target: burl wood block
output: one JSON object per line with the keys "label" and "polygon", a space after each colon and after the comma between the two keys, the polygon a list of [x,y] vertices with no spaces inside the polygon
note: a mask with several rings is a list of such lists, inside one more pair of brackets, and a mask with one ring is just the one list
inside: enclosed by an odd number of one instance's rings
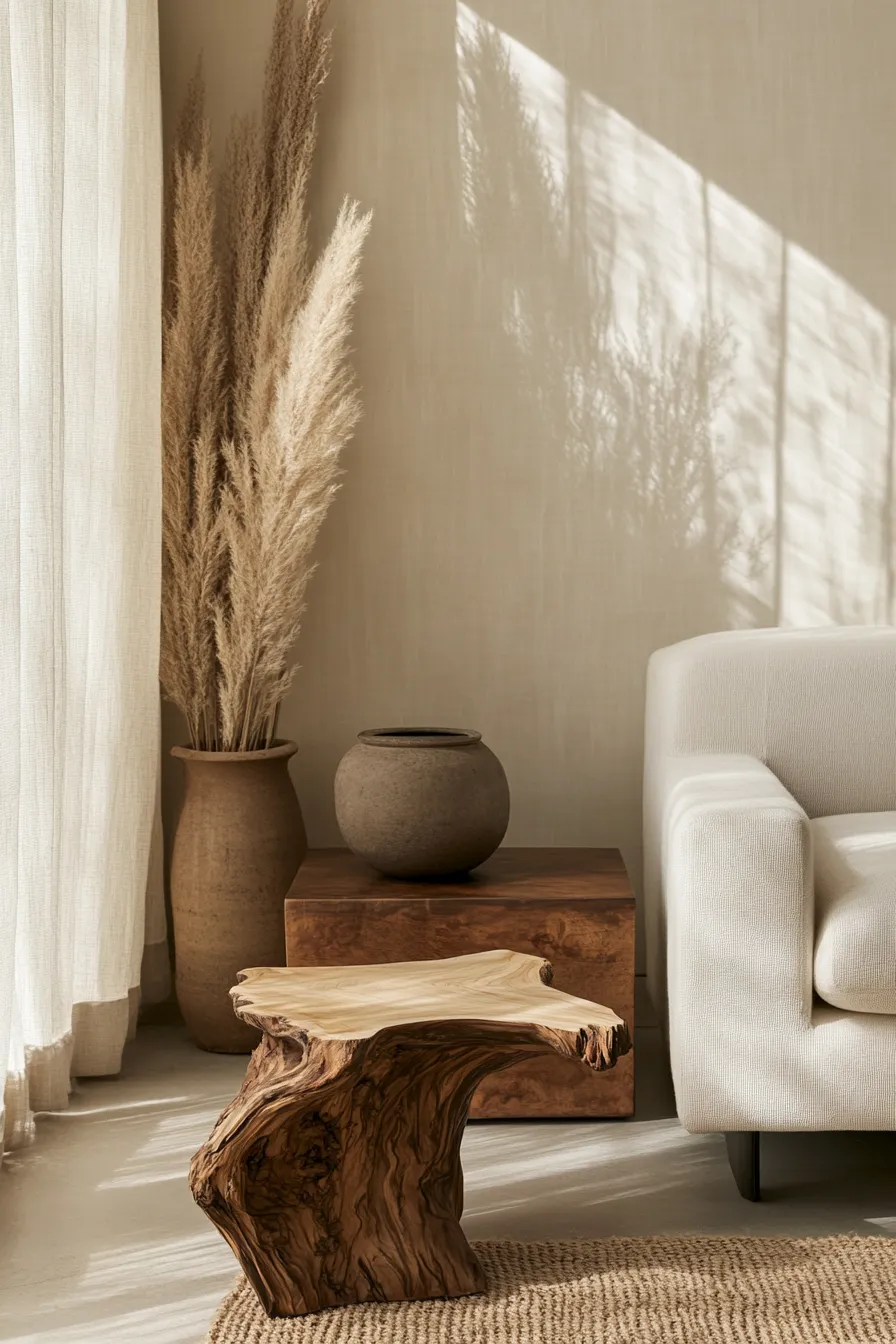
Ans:
{"label": "burl wood block", "polygon": [[[289,966],[336,966],[443,958],[507,947],[550,960],[556,988],[574,996],[607,1005],[634,1028],[635,902],[620,852],[609,849],[557,848],[504,848],[468,877],[459,880],[426,882],[400,881],[379,875],[345,849],[310,850],[285,905],[287,961]],[[594,1073],[565,1058],[546,1056],[526,1060],[482,1080],[469,1112],[472,1119],[624,1117],[634,1111],[634,1064],[631,1052],[610,1072]]]}

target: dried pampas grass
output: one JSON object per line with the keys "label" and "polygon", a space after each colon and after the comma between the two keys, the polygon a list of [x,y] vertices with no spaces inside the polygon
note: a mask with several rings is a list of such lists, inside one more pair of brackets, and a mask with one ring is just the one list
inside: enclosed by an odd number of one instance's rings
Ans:
{"label": "dried pampas grass", "polygon": [[194,748],[233,751],[262,750],[274,739],[278,709],[295,673],[292,652],[299,630],[316,537],[340,481],[340,455],[360,416],[360,399],[347,356],[362,248],[371,220],[353,202],[344,204],[324,253],[312,267],[308,237],[307,193],[316,142],[318,97],[329,68],[330,40],[322,28],[328,0],[310,0],[300,17],[292,0],[278,0],[260,118],[238,122],[230,138],[223,181],[223,237],[219,237],[216,193],[200,70],[190,85],[174,143],[166,215],[163,350],[163,596],[161,675],[164,691],[183,711]]}

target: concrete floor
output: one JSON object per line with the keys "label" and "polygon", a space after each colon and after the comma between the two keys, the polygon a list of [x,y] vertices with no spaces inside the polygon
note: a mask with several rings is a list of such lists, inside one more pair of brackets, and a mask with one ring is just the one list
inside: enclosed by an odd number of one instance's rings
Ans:
{"label": "concrete floor", "polygon": [[[186,1184],[187,1163],[242,1079],[246,1059],[203,1054],[190,1046],[181,1027],[167,1025],[143,1028],[119,1078],[80,1083],[69,1111],[42,1118],[38,1145],[8,1159],[0,1176],[0,1340],[27,1344],[200,1344],[214,1308],[234,1278],[235,1263],[225,1244],[192,1202]],[[467,1197],[465,1225],[470,1238],[550,1239],[657,1233],[725,1233],[807,1235],[846,1232],[896,1235],[896,1135],[772,1135],[763,1140],[765,1201],[754,1206],[739,1199],[729,1173],[719,1135],[688,1136],[677,1123],[659,1033],[651,1028],[638,1032],[638,1115],[632,1121],[479,1124],[468,1127],[463,1146]]]}

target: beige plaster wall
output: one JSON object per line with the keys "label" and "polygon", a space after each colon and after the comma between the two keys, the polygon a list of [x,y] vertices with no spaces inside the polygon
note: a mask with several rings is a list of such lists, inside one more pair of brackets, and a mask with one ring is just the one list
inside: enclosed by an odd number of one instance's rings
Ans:
{"label": "beige plaster wall", "polygon": [[[348,454],[346,484],[326,525],[300,649],[302,669],[282,720],[301,745],[295,773],[312,843],[336,843],[331,784],[336,764],[360,727],[415,721],[477,726],[505,763],[514,797],[510,844],[618,844],[638,874],[642,699],[646,659],[658,645],[730,625],[878,621],[892,619],[893,314],[896,303],[896,5],[880,0],[485,0],[477,7],[440,0],[334,0],[335,66],[325,103],[314,220],[323,232],[345,192],[376,211],[355,335],[366,419]],[[199,48],[203,48],[216,137],[257,98],[273,0],[160,0],[164,111],[169,123]],[[707,322],[725,325],[712,351]]]}

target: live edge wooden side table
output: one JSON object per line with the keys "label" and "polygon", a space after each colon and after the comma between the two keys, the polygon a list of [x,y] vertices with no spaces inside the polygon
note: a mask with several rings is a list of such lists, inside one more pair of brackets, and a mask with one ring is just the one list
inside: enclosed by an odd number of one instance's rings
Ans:
{"label": "live edge wooden side table", "polygon": [[513,1061],[557,1053],[579,1072],[610,1070],[629,1048],[628,1028],[611,1009],[551,989],[551,968],[545,960],[508,949],[449,959],[359,967],[255,968],[243,971],[232,994],[237,1015],[263,1032],[241,1089],[191,1163],[190,1182],[194,1197],[229,1242],[269,1316],[292,1316],[347,1303],[456,1296],[484,1290],[484,1273],[460,1227],[464,1196],[459,1146],[471,1097],[479,1080]]}
{"label": "live edge wooden side table", "polygon": [[[547,959],[553,966],[553,986],[569,995],[610,1006],[634,1033],[634,898],[619,850],[588,848],[503,848],[466,879],[430,882],[399,881],[381,876],[345,849],[310,850],[285,905],[287,961],[289,966],[339,966],[443,958],[507,947]],[[634,1064],[630,1052],[611,1071],[595,1073],[545,1053],[482,1079],[469,1112],[472,1119],[624,1117],[634,1110]]]}

